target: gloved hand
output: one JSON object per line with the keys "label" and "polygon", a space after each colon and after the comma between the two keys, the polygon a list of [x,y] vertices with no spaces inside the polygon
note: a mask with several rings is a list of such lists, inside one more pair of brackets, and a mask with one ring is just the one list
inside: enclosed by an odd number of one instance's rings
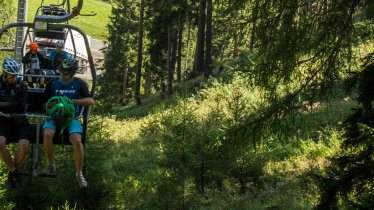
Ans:
{"label": "gloved hand", "polygon": [[51,106],[52,107],[58,103],[57,99],[56,101],[52,101],[48,104],[50,109]]}
{"label": "gloved hand", "polygon": [[55,74],[56,73],[52,70],[48,70],[46,74],[50,76],[54,76]]}

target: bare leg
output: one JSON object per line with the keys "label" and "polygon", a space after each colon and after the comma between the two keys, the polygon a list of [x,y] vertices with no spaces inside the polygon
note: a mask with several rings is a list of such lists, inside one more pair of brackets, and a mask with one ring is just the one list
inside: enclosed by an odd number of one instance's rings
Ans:
{"label": "bare leg", "polygon": [[19,146],[18,150],[15,154],[15,164],[16,168],[18,168],[22,165],[24,158],[25,160],[26,155],[29,145],[29,140],[25,139],[21,139],[19,142]]}
{"label": "bare leg", "polygon": [[78,174],[82,174],[83,163],[84,157],[84,150],[83,145],[81,141],[81,137],[82,137],[80,133],[71,133],[69,139],[73,146],[73,154],[75,162],[76,168],[76,173]]}
{"label": "bare leg", "polygon": [[48,163],[49,164],[53,164],[54,162],[54,151],[53,138],[55,131],[54,129],[49,128],[45,128],[43,131],[43,146],[47,157]]}
{"label": "bare leg", "polygon": [[39,83],[40,85],[44,85],[45,83],[45,78],[43,76],[41,79],[40,77]]}
{"label": "bare leg", "polygon": [[4,136],[0,136],[0,154],[1,158],[10,171],[14,171],[16,168],[16,167],[13,161],[7,148],[6,149],[6,144],[7,140]]}

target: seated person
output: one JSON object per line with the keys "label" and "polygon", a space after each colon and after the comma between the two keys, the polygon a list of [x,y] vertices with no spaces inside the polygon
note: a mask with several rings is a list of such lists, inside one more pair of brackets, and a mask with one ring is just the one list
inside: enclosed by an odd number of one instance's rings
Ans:
{"label": "seated person", "polygon": [[[66,128],[69,133],[69,140],[73,146],[74,162],[75,160],[76,177],[79,187],[87,187],[87,182],[83,175],[84,147],[82,143],[82,126],[80,122],[77,118],[79,115],[79,106],[88,106],[93,105],[94,101],[88,90],[88,84],[81,79],[74,77],[78,68],[78,63],[74,58],[70,58],[64,60],[60,66],[61,75],[57,78],[55,78],[48,83],[44,91],[46,104],[45,105],[47,110],[52,109],[56,106],[64,107],[64,105],[57,103],[49,103],[49,100],[54,97],[59,96],[62,94],[71,100],[71,105],[75,107],[72,113],[73,117],[67,125]],[[56,167],[54,161],[53,138],[57,129],[58,121],[52,117],[52,119],[48,119],[43,126],[43,137],[44,141],[43,143],[48,163],[48,164],[42,172],[42,174],[48,174],[46,175],[54,174]],[[63,108],[60,113],[67,113]]]}
{"label": "seated person", "polygon": [[[38,51],[39,47],[37,43],[33,42],[29,44],[29,50],[22,59],[22,63],[26,64],[26,74],[46,75],[45,74],[45,72],[41,69],[44,69],[47,61],[48,60],[44,58],[43,54]],[[39,83],[40,87],[44,89],[45,79],[46,78],[40,77],[27,77],[27,82],[29,87],[34,87],[34,83]]]}
{"label": "seated person", "polygon": [[[70,58],[70,56],[67,52],[63,50],[64,44],[64,42],[63,41],[60,41],[56,42],[56,49],[52,50],[49,55],[49,57],[50,69],[55,71],[55,75],[59,75],[60,73],[58,69],[63,60]],[[50,72],[49,74],[51,74]]]}
{"label": "seated person", "polygon": [[[4,164],[8,169],[8,186],[11,188],[20,188],[20,178],[18,171],[22,164],[26,156],[28,150],[30,133],[29,134],[30,127],[27,118],[23,116],[11,117],[0,116],[0,157]],[[21,80],[16,78],[19,71],[19,66],[13,59],[5,58],[2,63],[2,75],[0,75],[0,111],[4,113],[24,113],[28,94],[26,84]],[[10,152],[6,145],[12,141],[19,144],[19,146],[12,159]]]}

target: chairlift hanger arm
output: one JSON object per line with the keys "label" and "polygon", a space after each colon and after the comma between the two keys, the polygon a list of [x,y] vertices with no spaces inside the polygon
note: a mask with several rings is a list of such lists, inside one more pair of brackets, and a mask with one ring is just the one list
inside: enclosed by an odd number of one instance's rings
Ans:
{"label": "chairlift hanger arm", "polygon": [[55,16],[37,15],[35,17],[34,22],[45,22],[58,23],[65,22],[71,19],[80,14],[80,10],[81,10],[83,4],[83,0],[79,0],[76,7],[74,7],[72,12],[66,14],[66,15],[59,16]]}
{"label": "chairlift hanger arm", "polygon": [[49,6],[56,7],[63,6],[65,4],[66,0],[63,0],[62,3],[58,4],[52,4]]}

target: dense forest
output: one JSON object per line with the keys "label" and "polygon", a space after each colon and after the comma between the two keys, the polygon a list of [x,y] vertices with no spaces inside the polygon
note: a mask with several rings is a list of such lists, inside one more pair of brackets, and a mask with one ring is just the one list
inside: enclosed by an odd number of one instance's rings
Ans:
{"label": "dense forest", "polygon": [[[71,149],[68,145],[57,150],[59,176],[55,179],[36,177],[27,178],[22,192],[14,192],[1,185],[0,192],[0,208],[7,209],[374,209],[374,201],[373,95],[374,73],[374,2],[369,0],[174,0],[147,1],[143,0],[103,0],[111,9],[106,29],[106,46],[103,50],[105,57],[100,66],[104,73],[99,77],[95,104],[91,113],[86,151],[85,170],[89,186],[86,190],[80,190],[71,182],[72,166]],[[1,9],[14,18],[14,3],[4,0],[0,0]],[[0,169],[0,182],[5,183],[5,169]]]}

